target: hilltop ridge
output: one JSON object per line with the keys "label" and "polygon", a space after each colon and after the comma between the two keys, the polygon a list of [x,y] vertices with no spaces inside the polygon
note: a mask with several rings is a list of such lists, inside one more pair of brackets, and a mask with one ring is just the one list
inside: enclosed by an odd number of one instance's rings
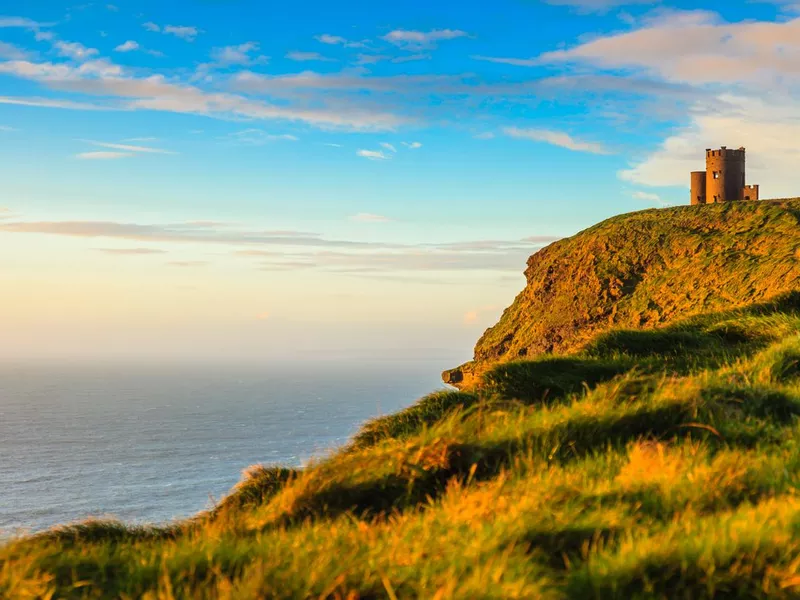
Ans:
{"label": "hilltop ridge", "polygon": [[577,350],[596,335],[613,327],[648,329],[702,312],[721,310],[757,302],[797,288],[800,277],[800,200],[741,202],[647,210],[613,217],[566,239],[556,241],[530,257],[525,273],[527,284],[495,325],[487,330],[477,342],[471,362],[443,373],[444,382],[465,388],[477,382],[478,375],[492,364],[549,353],[563,353]]}

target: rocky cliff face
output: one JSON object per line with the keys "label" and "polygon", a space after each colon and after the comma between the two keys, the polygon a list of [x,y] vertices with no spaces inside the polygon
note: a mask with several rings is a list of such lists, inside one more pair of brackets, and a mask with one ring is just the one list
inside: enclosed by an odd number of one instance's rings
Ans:
{"label": "rocky cliff face", "polygon": [[612,327],[649,328],[698,313],[729,308],[763,300],[787,291],[800,289],[800,199],[776,201],[742,202],[648,210],[615,217],[547,247],[530,257],[526,271],[527,285],[493,328],[488,329],[476,344],[473,361],[443,373],[444,382],[468,388],[485,369],[492,364],[550,353],[558,354],[577,350],[596,334]]}

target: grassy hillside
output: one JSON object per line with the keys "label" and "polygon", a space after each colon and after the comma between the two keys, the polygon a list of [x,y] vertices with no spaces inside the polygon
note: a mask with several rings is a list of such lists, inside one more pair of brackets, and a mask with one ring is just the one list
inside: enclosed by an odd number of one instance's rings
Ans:
{"label": "grassy hillside", "polygon": [[[740,276],[740,289],[756,295],[737,299],[733,278],[719,279],[732,308],[721,310],[709,287],[704,302],[662,326],[603,328],[566,351],[488,365],[471,391],[437,391],[404,411],[366,423],[349,446],[303,470],[257,467],[213,510],[167,528],[130,527],[114,522],[90,522],[60,528],[0,547],[0,598],[578,598],[800,598],[800,279],[797,275],[800,228],[788,205],[742,209],[704,208],[727,219],[731,231],[739,231],[732,214],[761,214],[767,225],[781,223],[792,252],[778,255],[727,249],[710,241],[694,255],[697,262],[718,265],[720,252],[750,265]],[[755,277],[752,273],[782,293],[762,300]],[[687,210],[656,212],[682,221]],[[731,233],[724,238],[736,249],[740,239]],[[630,238],[629,244],[644,247],[649,239]]]}
{"label": "grassy hillside", "polygon": [[574,236],[552,244],[529,258],[526,273],[527,285],[493,328],[488,329],[475,346],[474,361],[444,374],[445,382],[462,387],[479,381],[479,374],[496,362],[549,353],[573,352],[599,333],[613,327],[653,328],[698,313],[746,305],[795,289],[800,273],[798,230],[800,203],[797,199],[765,202],[744,202],[650,210],[618,216],[598,224]]}

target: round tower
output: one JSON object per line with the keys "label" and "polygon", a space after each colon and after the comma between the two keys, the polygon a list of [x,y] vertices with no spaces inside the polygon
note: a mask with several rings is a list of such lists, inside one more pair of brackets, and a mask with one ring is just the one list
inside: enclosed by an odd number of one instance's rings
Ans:
{"label": "round tower", "polygon": [[745,184],[745,149],[731,150],[723,146],[718,150],[706,149],[706,203],[712,203],[740,200]]}
{"label": "round tower", "polygon": [[691,191],[690,194],[691,204],[694,205],[705,204],[707,199],[706,192],[706,171],[696,171],[690,173],[690,187]]}

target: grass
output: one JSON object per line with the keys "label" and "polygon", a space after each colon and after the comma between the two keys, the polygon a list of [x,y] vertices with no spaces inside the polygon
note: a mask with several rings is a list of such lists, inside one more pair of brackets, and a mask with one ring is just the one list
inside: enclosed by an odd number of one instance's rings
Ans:
{"label": "grass", "polygon": [[[800,589],[800,291],[788,291],[770,299],[751,294],[744,303],[714,304],[664,323],[606,327],[565,351],[486,365],[469,391],[438,391],[399,413],[368,421],[347,446],[302,469],[256,465],[216,507],[189,520],[162,527],[136,527],[112,521],[78,523],[0,544],[0,598],[130,599],[363,598],[799,598]],[[714,208],[737,233],[724,241],[728,248],[742,248],[750,221],[732,221],[736,209]],[[764,251],[775,278],[794,272]],[[785,225],[786,211],[779,206],[760,216]],[[691,212],[676,211],[686,227],[698,225]],[[632,279],[620,279],[619,291],[635,287]],[[753,253],[768,246],[747,246]]]}

